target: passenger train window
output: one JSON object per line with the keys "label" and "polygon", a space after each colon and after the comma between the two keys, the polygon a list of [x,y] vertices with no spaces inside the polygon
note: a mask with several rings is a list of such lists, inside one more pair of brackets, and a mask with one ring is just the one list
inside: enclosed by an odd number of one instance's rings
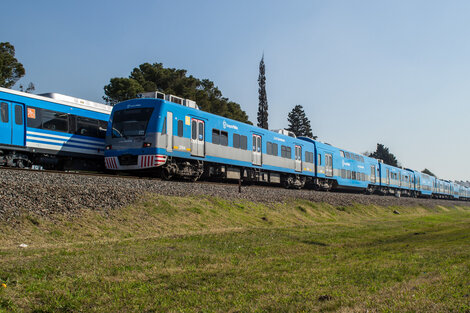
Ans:
{"label": "passenger train window", "polygon": [[278,145],[277,143],[273,143],[272,148],[272,155],[274,156],[278,156]]}
{"label": "passenger train window", "polygon": [[220,144],[224,146],[228,146],[228,133],[224,131],[221,131],[220,136]]}
{"label": "passenger train window", "polygon": [[199,121],[198,126],[198,136],[199,136],[198,140],[200,141],[204,141],[204,123],[201,121]]}
{"label": "passenger train window", "polygon": [[321,154],[318,154],[318,165],[321,165],[322,163],[322,158]]}
{"label": "passenger train window", "polygon": [[194,140],[198,139],[197,138],[197,122],[196,120],[192,120],[191,127],[191,134],[192,134],[191,138]]}
{"label": "passenger train window", "polygon": [[306,151],[305,154],[305,161],[309,163],[313,163],[313,153],[311,152]]}
{"label": "passenger train window", "polygon": [[98,137],[99,133],[98,125],[98,121],[93,119],[77,116],[76,119],[76,127],[75,134],[85,136]]}
{"label": "passenger train window", "polygon": [[27,117],[27,125],[28,127],[37,128],[42,128],[41,111],[41,109],[29,107],[27,109],[28,112]]}
{"label": "passenger train window", "polygon": [[179,137],[183,137],[183,120],[178,120],[177,127],[177,134]]}
{"label": "passenger train window", "polygon": [[55,131],[68,132],[69,129],[68,114],[64,113],[47,110],[42,110],[42,128],[44,129],[51,130]]}
{"label": "passenger train window", "polygon": [[242,134],[241,138],[241,142],[240,143],[241,149],[247,150],[247,136],[243,136]]}
{"label": "passenger train window", "polygon": [[18,125],[23,125],[23,111],[22,106],[18,105],[15,105],[15,124]]}
{"label": "passenger train window", "polygon": [[106,137],[106,133],[108,124],[107,121],[98,120],[98,137],[100,138],[104,138]]}
{"label": "passenger train window", "polygon": [[340,156],[344,158],[345,156],[344,151],[340,151]]}
{"label": "passenger train window", "polygon": [[0,104],[1,114],[1,121],[7,123],[9,122],[9,110],[8,103],[3,102]]}
{"label": "passenger train window", "polygon": [[[44,129],[69,133],[98,138],[105,138],[107,127],[107,121],[105,121],[54,111],[32,107],[27,107],[27,126],[33,128]],[[20,105],[21,113],[23,108]]]}
{"label": "passenger train window", "polygon": [[233,134],[233,147],[236,148],[240,148],[240,135],[238,134]]}
{"label": "passenger train window", "polygon": [[163,122],[161,134],[166,134],[166,119],[164,119]]}
{"label": "passenger train window", "polygon": [[267,142],[266,145],[266,152],[268,155],[272,155],[272,142]]}
{"label": "passenger train window", "polygon": [[212,143],[215,144],[220,144],[220,130],[216,129],[213,129],[212,132]]}

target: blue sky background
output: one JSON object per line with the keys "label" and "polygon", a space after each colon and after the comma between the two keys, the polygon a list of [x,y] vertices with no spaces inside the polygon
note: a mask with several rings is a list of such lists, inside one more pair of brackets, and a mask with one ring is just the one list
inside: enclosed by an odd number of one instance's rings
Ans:
{"label": "blue sky background", "polygon": [[26,67],[26,75],[19,83],[34,82],[37,93],[56,92],[95,101],[102,102],[103,88],[112,77],[127,77],[133,68],[145,62],[162,62],[165,67],[184,68],[194,77],[211,79],[229,99],[239,103],[255,123],[258,100],[257,83],[259,61],[264,51],[265,56],[270,128],[287,127],[287,114],[297,104],[302,105],[311,121],[313,130],[320,140],[359,153],[375,150],[377,141],[389,147],[403,166],[420,170],[427,168],[443,179],[470,179],[470,17],[470,1],[289,1],[147,1],[45,1],[4,1],[0,35],[0,42],[8,41],[15,46],[17,59]]}

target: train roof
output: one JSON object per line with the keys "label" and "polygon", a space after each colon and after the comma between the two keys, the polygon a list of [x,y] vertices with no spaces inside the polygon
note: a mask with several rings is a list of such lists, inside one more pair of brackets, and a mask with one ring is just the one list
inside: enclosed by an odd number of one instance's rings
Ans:
{"label": "train roof", "polygon": [[93,111],[101,113],[110,114],[112,110],[112,106],[87,100],[82,99],[57,93],[51,93],[37,94],[39,95],[18,91],[14,90],[0,87],[0,92],[3,92],[23,97],[50,102],[53,102],[69,106]]}

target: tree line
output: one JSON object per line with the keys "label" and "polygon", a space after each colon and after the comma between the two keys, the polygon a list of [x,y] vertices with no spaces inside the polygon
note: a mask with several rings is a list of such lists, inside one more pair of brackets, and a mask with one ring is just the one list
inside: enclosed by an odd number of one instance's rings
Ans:
{"label": "tree line", "polygon": [[[246,113],[239,104],[226,98],[214,83],[208,79],[200,79],[187,74],[187,70],[164,67],[162,63],[143,63],[132,70],[128,77],[117,77],[111,78],[109,84],[104,86],[104,99],[109,106],[130,99],[136,98],[138,93],[157,91],[189,99],[194,100],[202,110],[242,122],[251,124]],[[14,46],[8,42],[0,42],[0,87],[12,88],[26,73],[24,66],[16,59]],[[288,126],[287,130],[291,131],[297,136],[303,136],[317,139],[313,134],[310,121],[301,105],[296,105],[287,115]],[[268,103],[266,91],[266,79],[264,57],[264,53],[259,64],[258,88],[259,98],[257,121],[257,126],[268,130]],[[375,151],[366,155],[374,158],[383,160],[387,165],[398,166],[398,162],[395,156],[382,144],[378,143]],[[30,92],[35,91],[34,83],[29,83],[26,88],[22,85],[18,86],[21,91]],[[430,170],[425,169],[421,172],[435,176]]]}

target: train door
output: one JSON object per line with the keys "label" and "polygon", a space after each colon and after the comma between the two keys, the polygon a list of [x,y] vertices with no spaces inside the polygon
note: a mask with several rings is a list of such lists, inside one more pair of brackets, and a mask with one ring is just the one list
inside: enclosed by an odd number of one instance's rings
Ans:
{"label": "train door", "polygon": [[0,104],[0,109],[1,113],[0,120],[0,144],[11,144],[11,128],[10,107],[10,103],[5,102],[1,101]]}
{"label": "train door", "polygon": [[373,183],[377,182],[376,181],[376,171],[375,166],[371,166],[370,171],[371,175],[370,176],[370,181]]}
{"label": "train door", "polygon": [[196,119],[192,119],[191,126],[191,155],[200,157],[204,157],[205,155],[205,144],[204,146],[205,140],[204,125],[204,121],[203,121]]}
{"label": "train door", "polygon": [[12,145],[25,146],[25,136],[24,113],[24,105],[16,103],[15,104],[11,103],[11,116],[13,117],[11,122],[12,128],[11,137],[11,141]]}
{"label": "train door", "polygon": [[390,185],[390,173],[389,169],[386,169],[386,184],[389,185]]}
{"label": "train door", "polygon": [[332,175],[333,177],[333,162],[332,155],[330,154],[325,154],[325,176],[331,177]]}
{"label": "train door", "polygon": [[252,138],[253,142],[252,159],[252,164],[255,165],[261,166],[262,164],[262,143],[261,136],[253,134]]}
{"label": "train door", "polygon": [[302,171],[302,162],[301,158],[302,154],[301,147],[296,145],[295,146],[295,171],[300,172]]}
{"label": "train door", "polygon": [[166,149],[168,152],[172,152],[173,150],[173,113],[171,112],[167,112],[166,125],[166,138],[167,136],[166,145]]}

